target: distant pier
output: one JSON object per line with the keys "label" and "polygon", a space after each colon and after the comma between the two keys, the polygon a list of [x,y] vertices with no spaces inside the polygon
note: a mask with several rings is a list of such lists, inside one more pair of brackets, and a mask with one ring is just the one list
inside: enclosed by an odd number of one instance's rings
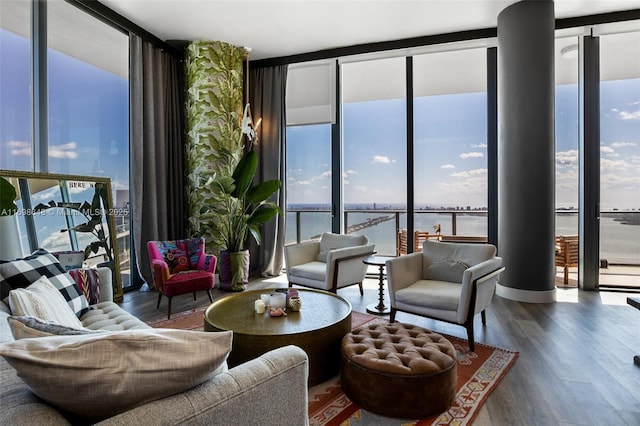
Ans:
{"label": "distant pier", "polygon": [[379,224],[387,221],[395,219],[395,213],[390,215],[373,218],[370,218],[363,222],[349,226],[348,225],[347,231],[347,235]]}

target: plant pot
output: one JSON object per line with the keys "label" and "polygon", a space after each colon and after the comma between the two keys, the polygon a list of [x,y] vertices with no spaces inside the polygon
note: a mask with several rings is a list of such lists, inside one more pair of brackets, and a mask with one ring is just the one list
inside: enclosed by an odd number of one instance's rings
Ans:
{"label": "plant pot", "polygon": [[247,287],[248,283],[250,260],[250,255],[249,250],[243,250],[245,251],[231,253],[227,251],[221,251],[219,261],[220,289],[226,291],[244,291]]}

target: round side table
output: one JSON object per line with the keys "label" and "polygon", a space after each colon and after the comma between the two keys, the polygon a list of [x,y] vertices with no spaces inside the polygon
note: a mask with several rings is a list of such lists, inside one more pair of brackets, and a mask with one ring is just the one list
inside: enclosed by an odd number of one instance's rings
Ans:
{"label": "round side table", "polygon": [[385,265],[387,260],[393,258],[392,256],[379,256],[373,255],[367,257],[363,259],[363,262],[368,265],[378,266],[379,270],[379,300],[378,304],[372,304],[367,307],[367,312],[375,314],[390,314],[390,307],[385,306],[384,301],[384,271]]}

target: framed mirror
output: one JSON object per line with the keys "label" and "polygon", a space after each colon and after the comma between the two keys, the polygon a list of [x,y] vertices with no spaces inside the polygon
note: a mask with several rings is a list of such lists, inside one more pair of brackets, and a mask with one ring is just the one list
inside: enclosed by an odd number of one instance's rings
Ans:
{"label": "framed mirror", "polygon": [[[110,178],[98,177],[0,170],[0,182],[4,185],[0,197],[6,207],[6,199],[14,196],[13,210],[0,206],[0,259],[10,260],[26,256],[39,248],[43,248],[51,252],[64,252],[66,259],[80,258],[83,267],[106,266],[112,270],[114,294],[114,300],[118,301],[122,300],[123,290],[118,245],[121,238],[128,238],[128,233],[119,237],[115,222],[115,217],[128,215],[128,211],[116,211],[113,206],[113,196]],[[6,186],[7,181],[13,188]]]}

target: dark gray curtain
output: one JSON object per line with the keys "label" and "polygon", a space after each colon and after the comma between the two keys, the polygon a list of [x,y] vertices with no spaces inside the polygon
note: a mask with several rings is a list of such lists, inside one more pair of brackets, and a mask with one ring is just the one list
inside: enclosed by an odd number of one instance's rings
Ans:
{"label": "dark gray curtain", "polygon": [[[287,72],[287,65],[261,68],[250,71],[250,85],[249,96],[254,122],[262,117],[262,123],[259,129],[259,143],[255,148],[259,155],[260,160],[257,175],[259,182],[274,179],[280,179],[282,183],[281,190],[273,197],[284,213],[286,196],[285,163],[286,110],[285,103]],[[279,276],[283,268],[285,233],[285,213],[263,225],[262,233],[262,245],[258,248],[252,247],[251,253],[260,253],[257,257],[252,254],[252,270],[258,272],[263,276]]]}
{"label": "dark gray curtain", "polygon": [[132,228],[139,270],[149,285],[153,287],[146,244],[150,240],[167,240],[185,237],[184,200],[185,177],[184,171],[182,108],[180,61],[134,34],[130,34],[130,153],[131,163],[130,182],[132,206]]}

